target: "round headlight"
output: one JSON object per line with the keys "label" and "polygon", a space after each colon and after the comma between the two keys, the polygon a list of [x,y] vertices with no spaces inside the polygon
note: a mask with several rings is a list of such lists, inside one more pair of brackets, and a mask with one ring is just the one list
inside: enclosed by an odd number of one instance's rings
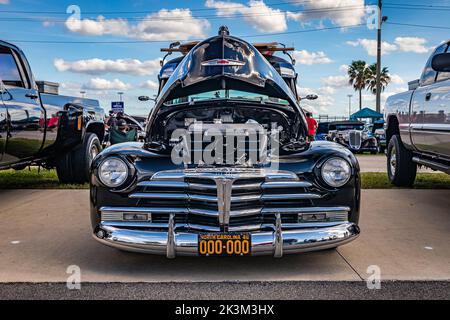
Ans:
{"label": "round headlight", "polygon": [[330,186],[335,188],[344,186],[350,179],[351,175],[351,168],[348,162],[341,158],[331,158],[326,161],[322,166],[321,172],[323,180]]}
{"label": "round headlight", "polygon": [[121,186],[127,179],[129,175],[129,169],[126,163],[122,160],[118,158],[110,158],[103,161],[100,165],[98,171],[98,175],[101,182],[108,187],[113,188]]}

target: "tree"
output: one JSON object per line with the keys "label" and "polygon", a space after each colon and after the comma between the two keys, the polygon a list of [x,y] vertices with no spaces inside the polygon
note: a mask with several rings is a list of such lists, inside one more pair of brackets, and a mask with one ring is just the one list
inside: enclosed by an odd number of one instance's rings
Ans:
{"label": "tree", "polygon": [[[376,94],[377,88],[377,64],[375,63],[369,66],[370,74],[370,78],[368,79],[366,84],[368,89],[369,90],[374,94]],[[391,81],[391,77],[389,76],[389,72],[387,67],[384,67],[381,71],[380,78],[381,88],[381,92],[383,92]]]}
{"label": "tree", "polygon": [[371,72],[366,62],[362,60],[356,60],[351,63],[348,69],[349,84],[353,86],[354,90],[359,92],[359,109],[362,110],[362,90],[366,89],[368,80],[371,78]]}

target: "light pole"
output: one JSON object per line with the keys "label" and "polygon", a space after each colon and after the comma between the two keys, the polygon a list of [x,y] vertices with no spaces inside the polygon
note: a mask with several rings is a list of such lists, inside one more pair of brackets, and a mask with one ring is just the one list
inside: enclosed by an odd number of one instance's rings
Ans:
{"label": "light pole", "polygon": [[85,99],[86,93],[86,91],[80,91],[80,93],[83,99],[84,97]]}
{"label": "light pole", "polygon": [[118,101],[122,102],[123,100],[123,98],[124,92],[119,92],[117,93],[119,96],[119,97],[120,100]]}
{"label": "light pole", "polygon": [[387,21],[388,17],[384,16],[382,16],[382,0],[378,0],[378,16],[377,39],[377,68],[376,73],[377,71],[376,78],[376,111],[379,112],[381,111],[381,57],[382,51],[381,53],[382,41],[381,33],[382,31],[382,24]]}
{"label": "light pole", "polygon": [[349,120],[351,116],[351,100],[353,96],[354,95],[348,94],[347,96],[349,99]]}

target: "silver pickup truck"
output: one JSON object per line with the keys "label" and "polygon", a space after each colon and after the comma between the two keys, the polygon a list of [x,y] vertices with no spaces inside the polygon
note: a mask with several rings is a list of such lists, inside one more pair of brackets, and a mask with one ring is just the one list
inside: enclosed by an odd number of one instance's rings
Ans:
{"label": "silver pickup truck", "polygon": [[59,180],[65,183],[83,183],[88,181],[91,161],[101,150],[101,145],[104,135],[104,112],[98,101],[58,95],[58,85],[50,82],[36,82],[24,53],[18,47],[0,40],[0,170],[9,168],[22,169],[29,165],[37,165],[57,169]]}
{"label": "silver pickup truck", "polygon": [[390,181],[396,186],[411,186],[415,180],[418,165],[445,172],[450,174],[450,54],[450,40],[438,46],[428,60],[420,79],[409,83],[409,91],[389,97],[386,104],[385,111],[387,148],[387,168]]}

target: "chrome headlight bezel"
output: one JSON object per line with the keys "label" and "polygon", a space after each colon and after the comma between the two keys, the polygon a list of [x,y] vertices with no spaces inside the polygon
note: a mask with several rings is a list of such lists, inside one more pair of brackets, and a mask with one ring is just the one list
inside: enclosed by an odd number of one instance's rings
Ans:
{"label": "chrome headlight bezel", "polygon": [[[122,187],[126,185],[133,173],[133,171],[128,162],[124,159],[120,157],[116,156],[111,156],[102,160],[97,167],[96,174],[100,182],[105,186],[112,189],[117,189]],[[124,175],[123,176],[118,183],[112,183],[105,178],[102,174],[103,170],[103,166],[109,161],[117,161],[124,171]]]}
{"label": "chrome headlight bezel", "polygon": [[[321,164],[320,168],[320,172],[321,180],[328,186],[334,188],[339,188],[344,186],[349,182],[353,175],[353,167],[348,161],[341,157],[332,157],[327,159]],[[335,180],[332,179],[329,174],[326,173],[325,170],[329,171],[327,165],[331,164],[332,161],[339,161],[344,169],[346,175],[345,179]]]}

